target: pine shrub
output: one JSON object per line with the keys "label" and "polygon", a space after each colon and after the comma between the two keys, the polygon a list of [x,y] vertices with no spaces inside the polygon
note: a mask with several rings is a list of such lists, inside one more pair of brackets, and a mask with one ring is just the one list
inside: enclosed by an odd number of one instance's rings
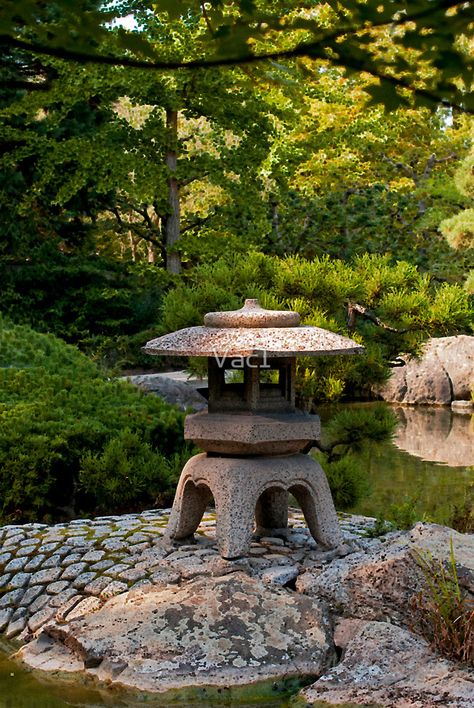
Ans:
{"label": "pine shrub", "polygon": [[[240,254],[228,255],[209,265],[201,265],[187,272],[184,280],[164,296],[162,330],[167,332],[184,327],[202,324],[204,314],[211,310],[235,309],[242,306],[244,298],[259,298],[261,305],[270,308],[294,309],[300,312],[303,324],[317,326],[351,337],[365,346],[365,353],[361,356],[321,356],[298,360],[297,383],[300,399],[305,401],[310,409],[313,400],[335,400],[342,396],[369,396],[374,384],[382,383],[390,373],[389,362],[401,353],[417,353],[423,341],[432,336],[443,336],[472,331],[473,314],[472,303],[467,292],[458,285],[440,284],[421,272],[413,265],[403,261],[394,262],[385,256],[367,254],[357,257],[350,263],[324,256],[309,260],[296,256],[282,258],[251,252],[244,256]],[[358,315],[352,328],[348,328],[348,305],[355,302],[365,308],[385,326]]]}

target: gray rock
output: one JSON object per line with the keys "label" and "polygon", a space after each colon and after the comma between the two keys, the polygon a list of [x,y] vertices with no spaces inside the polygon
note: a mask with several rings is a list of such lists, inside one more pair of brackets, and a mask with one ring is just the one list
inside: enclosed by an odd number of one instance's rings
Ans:
{"label": "gray rock", "polygon": [[28,609],[23,606],[19,606],[14,612],[11,618],[12,621],[28,615]]}
{"label": "gray rock", "polygon": [[151,582],[159,587],[163,587],[168,584],[178,583],[181,577],[179,573],[170,569],[162,568],[153,573],[150,578]]}
{"label": "gray rock", "polygon": [[43,587],[43,592],[30,604],[29,608],[30,614],[34,614],[44,608],[49,601],[51,597],[45,593]]}
{"label": "gray rock", "polygon": [[2,632],[8,624],[13,613],[13,609],[14,608],[10,607],[8,608],[0,609],[0,632]]}
{"label": "gray rock", "polygon": [[36,550],[37,546],[37,543],[31,544],[30,540],[26,539],[24,543],[20,544],[19,548],[17,550],[16,554],[18,558],[26,556],[30,557]]}
{"label": "gray rock", "polygon": [[43,569],[60,567],[61,561],[61,555],[57,554],[54,554],[48,558],[43,562],[42,567]]}
{"label": "gray rock", "polygon": [[129,569],[130,569],[130,565],[122,563],[116,563],[110,568],[106,571],[105,570],[106,575],[110,576],[110,577],[114,578],[118,577],[121,573]]}
{"label": "gray rock", "polygon": [[395,368],[389,381],[384,386],[377,389],[377,393],[385,400],[392,402],[401,402],[407,404],[428,404],[449,405],[453,399],[470,399],[471,393],[474,388],[474,336],[459,335],[452,337],[433,338],[425,344],[422,359],[408,358],[405,366]]}
{"label": "gray rock", "polygon": [[104,557],[106,555],[104,551],[100,550],[93,550],[88,552],[83,556],[82,560],[85,562],[90,563],[97,562],[101,561]]}
{"label": "gray rock", "polygon": [[373,704],[389,708],[438,708],[445,705],[454,708],[472,708],[474,674],[433,653],[426,642],[408,631],[389,623],[367,622],[356,628],[355,634],[348,642],[342,662],[332,669],[312,685],[301,692],[301,698],[311,705],[323,701],[329,704]]}
{"label": "gray rock", "polygon": [[16,573],[12,578],[9,583],[9,587],[14,588],[23,588],[27,586],[31,578],[32,577],[30,573]]}
{"label": "gray rock", "polygon": [[108,551],[122,551],[127,550],[128,546],[124,541],[116,539],[110,538],[102,542],[102,548]]}
{"label": "gray rock", "polygon": [[207,409],[207,401],[196,389],[194,385],[185,380],[172,378],[173,374],[179,374],[182,372],[174,372],[170,374],[152,374],[138,375],[127,377],[130,382],[147,392],[157,395],[161,398],[169,403],[179,406],[183,410],[190,410],[197,411]]}
{"label": "gray rock", "polygon": [[129,582],[133,582],[142,579],[146,577],[146,572],[140,569],[134,568],[130,568],[121,572],[118,577],[122,580]]}
{"label": "gray rock", "polygon": [[75,552],[69,554],[61,560],[61,564],[64,568],[71,565],[76,564],[81,561],[82,557],[82,554]]}
{"label": "gray rock", "polygon": [[50,606],[47,606],[37,612],[28,619],[28,626],[31,631],[35,632],[41,627],[48,622],[55,615],[56,609]]}
{"label": "gray rock", "polygon": [[263,571],[261,577],[263,582],[283,586],[296,579],[299,573],[299,570],[297,566],[289,565],[291,566],[278,566],[270,567]]}
{"label": "gray rock", "polygon": [[410,599],[424,587],[424,577],[414,557],[415,552],[428,553],[442,562],[449,561],[450,543],[452,538],[455,557],[459,568],[468,575],[474,571],[474,535],[460,534],[451,529],[433,524],[418,523],[409,533],[400,532],[391,535],[386,543],[374,543],[373,550],[353,553],[341,559],[336,559],[316,572],[312,569],[299,576],[296,582],[296,588],[299,592],[325,598],[341,614],[347,617],[354,617],[371,620],[387,620],[406,624],[410,622]]}
{"label": "gray rock", "polygon": [[83,573],[87,567],[87,563],[81,562],[77,563],[74,563],[70,565],[62,572],[61,577],[62,580],[73,580]]}
{"label": "gray rock", "polygon": [[69,611],[65,615],[65,619],[69,622],[76,620],[98,610],[102,607],[103,603],[99,598],[95,597],[86,597],[81,600]]}
{"label": "gray rock", "polygon": [[0,597],[0,609],[10,607],[12,606],[15,607],[19,604],[24,594],[24,590],[21,588],[10,591]]}
{"label": "gray rock", "polygon": [[20,618],[12,620],[9,624],[5,632],[6,639],[11,639],[15,637],[21,633],[25,629],[27,620],[26,621],[26,617],[20,617]]}
{"label": "gray rock", "polygon": [[252,557],[248,559],[249,567],[258,571],[263,570],[272,566],[272,562],[263,557]]}
{"label": "gray rock", "polygon": [[285,542],[281,539],[277,537],[261,537],[260,539],[260,543],[265,544],[276,546],[283,546]]}
{"label": "gray rock", "polygon": [[74,588],[68,588],[63,591],[57,595],[50,596],[49,603],[51,607],[59,608],[69,601],[74,597],[78,598],[82,597],[78,593]]}
{"label": "gray rock", "polygon": [[44,554],[48,555],[54,551],[55,550],[56,550],[59,544],[58,542],[51,542],[43,544],[39,547],[38,552]]}
{"label": "gray rock", "polygon": [[31,580],[31,584],[48,584],[53,582],[57,580],[61,574],[62,571],[61,568],[51,568],[47,569],[38,571],[32,575]]}
{"label": "gray rock", "polygon": [[84,587],[84,591],[85,593],[98,596],[110,583],[110,578],[105,576],[101,577],[98,577],[93,580]]}
{"label": "gray rock", "polygon": [[91,570],[95,570],[93,571],[100,572],[106,570],[110,568],[114,565],[114,561],[113,561],[109,559],[104,559],[104,560],[94,563],[90,566]]}
{"label": "gray rock", "polygon": [[11,572],[15,571],[22,570],[28,561],[28,557],[21,557],[19,558],[15,558],[10,561],[5,565],[4,570],[6,572]]}
{"label": "gray rock", "polygon": [[97,574],[94,572],[87,572],[79,574],[72,583],[73,587],[77,589],[83,589],[96,578]]}
{"label": "gray rock", "polygon": [[12,557],[12,554],[9,552],[3,552],[1,553],[0,554],[0,567],[4,566]]}
{"label": "gray rock", "polygon": [[38,554],[29,560],[25,566],[25,570],[29,572],[38,570],[42,565],[46,557],[44,554]]}
{"label": "gray rock", "polygon": [[[241,573],[220,578],[204,579],[180,587],[169,586],[161,590],[146,588],[121,595],[108,601],[103,608],[82,618],[44,630],[64,647],[69,646],[84,662],[91,661],[97,678],[141,690],[153,692],[188,686],[243,684],[261,680],[310,674],[320,675],[333,663],[335,655],[330,634],[328,618],[317,600],[266,585]],[[31,666],[38,665],[33,643],[22,649],[21,656]],[[120,660],[124,666],[118,677],[110,670],[111,664]]]}
{"label": "gray rock", "polygon": [[0,576],[0,590],[4,590],[8,585],[12,575],[11,573],[7,573]]}
{"label": "gray rock", "polygon": [[9,536],[7,533],[7,537],[3,540],[3,544],[4,548],[10,549],[11,548],[17,546],[20,542],[24,540],[25,536],[23,533],[17,534],[19,533],[15,533]]}
{"label": "gray rock", "polygon": [[35,585],[27,588],[25,593],[22,598],[21,603],[22,606],[27,606],[31,604],[36,598],[44,592],[44,587],[41,585]]}
{"label": "gray rock", "polygon": [[47,586],[45,591],[49,594],[53,594],[55,595],[61,593],[69,587],[70,583],[67,581],[60,580],[52,583]]}
{"label": "gray rock", "polygon": [[100,596],[103,599],[107,599],[115,596],[125,592],[128,588],[127,584],[116,580],[112,581],[101,591]]}

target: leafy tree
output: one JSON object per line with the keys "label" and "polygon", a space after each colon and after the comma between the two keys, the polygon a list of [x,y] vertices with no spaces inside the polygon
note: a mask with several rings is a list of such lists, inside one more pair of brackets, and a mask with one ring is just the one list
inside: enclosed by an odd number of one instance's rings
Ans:
{"label": "leafy tree", "polygon": [[[474,208],[467,208],[452,217],[441,222],[440,229],[443,234],[454,248],[461,249],[474,249]],[[463,160],[456,173],[455,178],[455,184],[459,192],[470,201],[467,203],[473,203],[474,197],[474,154],[471,154]]]}
{"label": "leafy tree", "polygon": [[344,79],[340,71],[333,70],[317,80],[305,82],[297,116],[288,113],[265,166],[268,175],[270,203],[266,232],[266,249],[280,254],[297,252],[309,258],[326,253],[348,259],[364,251],[384,253],[413,261],[423,269],[449,279],[462,278],[466,269],[466,257],[454,253],[438,234],[439,218],[450,215],[459,207],[459,195],[452,185],[452,175],[458,159],[466,154],[471,134],[471,120],[460,119],[447,126],[449,116],[443,110],[432,116],[424,109],[400,109],[387,115],[378,107],[366,108],[362,89],[369,81]]}

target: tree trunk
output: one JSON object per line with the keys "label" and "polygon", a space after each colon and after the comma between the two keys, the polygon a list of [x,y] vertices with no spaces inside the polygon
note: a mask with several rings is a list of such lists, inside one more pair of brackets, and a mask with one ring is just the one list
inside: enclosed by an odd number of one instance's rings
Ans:
{"label": "tree trunk", "polygon": [[180,237],[180,213],[179,184],[176,178],[177,158],[178,114],[177,110],[167,109],[166,114],[167,139],[168,143],[166,155],[166,165],[168,169],[168,213],[163,220],[163,226],[165,238],[166,260],[166,269],[171,273],[177,274],[181,272],[181,263],[179,255],[174,249]]}

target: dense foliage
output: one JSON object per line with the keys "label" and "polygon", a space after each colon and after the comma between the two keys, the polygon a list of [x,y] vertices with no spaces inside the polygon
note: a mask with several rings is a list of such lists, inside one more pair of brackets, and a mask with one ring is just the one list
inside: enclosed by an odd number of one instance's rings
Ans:
{"label": "dense foliage", "polygon": [[[440,225],[440,229],[454,248],[474,249],[474,209],[471,207],[464,210],[450,218],[443,221]],[[455,175],[455,183],[458,190],[468,201],[468,205],[474,204],[474,154],[471,154],[462,161]]]}
{"label": "dense foliage", "polygon": [[202,323],[204,312],[241,307],[244,297],[258,297],[263,305],[270,308],[291,308],[300,312],[303,323],[318,326],[350,336],[366,347],[365,355],[352,357],[320,357],[298,361],[298,389],[302,399],[334,400],[343,395],[367,395],[374,384],[383,381],[388,374],[388,362],[402,352],[416,351],[419,344],[429,336],[447,335],[463,331],[472,332],[473,310],[468,295],[458,284],[439,284],[407,262],[392,263],[387,256],[365,255],[355,258],[352,264],[327,257],[315,258],[311,261],[295,256],[282,259],[251,251],[244,257],[238,255],[225,257],[211,265],[202,265],[189,272],[186,282],[168,292],[163,303],[163,330],[168,331]]}
{"label": "dense foliage", "polygon": [[169,501],[186,452],[182,434],[182,413],[154,397],[148,397],[126,383],[108,380],[87,357],[55,337],[38,333],[25,326],[13,325],[1,317],[0,331],[0,519],[14,521],[67,518],[73,515],[140,507]]}
{"label": "dense foliage", "polygon": [[7,258],[0,262],[0,279],[2,283],[0,294],[0,310],[19,323],[31,323],[37,331],[51,332],[69,342],[77,345],[100,363],[116,368],[125,368],[129,365],[146,365],[149,360],[139,349],[156,329],[156,323],[159,319],[163,294],[170,281],[166,271],[144,263],[133,264],[102,256],[91,257],[70,255],[46,248],[34,252],[34,260],[26,259],[13,263]]}

